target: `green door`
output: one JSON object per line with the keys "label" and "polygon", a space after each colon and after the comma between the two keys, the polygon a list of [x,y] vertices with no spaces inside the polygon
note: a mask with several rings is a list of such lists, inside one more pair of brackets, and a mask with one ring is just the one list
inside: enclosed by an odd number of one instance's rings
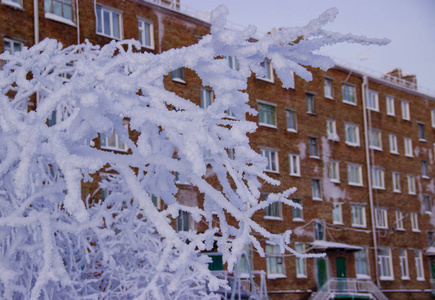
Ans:
{"label": "green door", "polygon": [[432,261],[431,264],[431,273],[432,279],[435,279],[435,261]]}
{"label": "green door", "polygon": [[222,255],[220,254],[209,254],[209,256],[212,260],[212,262],[208,264],[208,267],[210,271],[214,271],[223,270],[223,262]]}
{"label": "green door", "polygon": [[336,274],[338,281],[338,290],[340,291],[344,291],[346,288],[346,265],[345,258],[343,257],[337,257],[336,260]]}
{"label": "green door", "polygon": [[326,259],[324,258],[318,258],[316,259],[317,267],[318,286],[319,290],[326,282],[328,278],[327,273],[327,268]]}

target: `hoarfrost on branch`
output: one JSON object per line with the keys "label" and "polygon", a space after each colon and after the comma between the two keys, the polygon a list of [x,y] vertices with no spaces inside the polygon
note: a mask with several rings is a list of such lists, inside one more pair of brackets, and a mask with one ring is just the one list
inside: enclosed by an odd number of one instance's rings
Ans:
{"label": "hoarfrost on branch", "polygon": [[[252,25],[243,31],[225,30],[227,10],[222,6],[212,12],[211,33],[192,46],[172,50],[156,55],[134,51],[141,46],[134,40],[114,41],[100,48],[89,43],[63,48],[60,43],[48,39],[15,55],[4,53],[0,57],[5,63],[0,72],[0,255],[0,298],[5,299],[80,299],[132,299],[208,297],[203,287],[206,282],[211,290],[226,283],[212,275],[207,267],[208,257],[199,254],[216,246],[231,271],[244,247],[248,243],[264,257],[264,251],[258,239],[266,239],[279,245],[282,252],[289,251],[290,231],[278,235],[270,233],[252,219],[254,213],[277,201],[292,205],[288,198],[293,189],[269,196],[267,201],[259,201],[262,183],[280,184],[263,173],[267,161],[250,147],[247,134],[255,131],[257,125],[244,119],[245,114],[257,114],[248,106],[247,81],[252,72],[262,77],[264,70],[260,65],[266,58],[271,61],[277,75],[286,87],[291,85],[291,71],[309,81],[312,75],[303,67],[309,65],[326,69],[333,66],[332,59],[312,53],[324,45],[340,42],[355,42],[365,44],[383,44],[387,41],[323,31],[322,26],[336,18],[337,9],[330,9],[304,27],[279,29],[254,42],[250,40],[256,29]],[[214,103],[205,109],[163,88],[163,76],[180,67],[195,70],[204,85],[212,88],[215,96]],[[111,180],[102,180],[100,187],[112,191],[104,201],[90,202],[92,195],[81,195],[81,187],[103,170],[109,172]],[[110,137],[114,130],[129,149],[129,154],[123,155],[94,148],[94,142],[102,133]],[[203,198],[202,205],[192,207],[178,201],[176,178],[189,183]],[[189,212],[194,220],[202,224],[204,231],[177,232],[170,223],[181,211]],[[230,70],[224,56],[236,56],[240,64],[240,71]],[[28,100],[36,94],[38,99],[37,108],[27,112]],[[152,202],[151,195],[160,197],[165,205],[160,211]],[[137,132],[138,140],[132,141],[124,124],[126,119],[131,132]],[[57,115],[55,126],[46,126],[54,111]],[[211,169],[219,184],[212,184],[207,175]],[[230,159],[227,152],[230,148],[235,150],[235,157]],[[227,118],[230,109],[235,118]],[[292,45],[301,35],[305,38]]]}

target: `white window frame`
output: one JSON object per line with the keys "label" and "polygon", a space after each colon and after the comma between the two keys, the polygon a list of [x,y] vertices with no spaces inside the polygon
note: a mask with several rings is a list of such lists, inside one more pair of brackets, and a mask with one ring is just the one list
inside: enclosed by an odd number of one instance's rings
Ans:
{"label": "white window frame", "polygon": [[333,208],[332,212],[333,216],[333,224],[339,225],[343,225],[343,220],[342,207],[342,203],[333,203]]}
{"label": "white window frame", "polygon": [[408,101],[402,100],[401,103],[402,119],[405,120],[409,121],[411,120],[410,113],[410,103]]}
{"label": "white window frame", "polygon": [[[292,132],[297,132],[297,115],[295,110],[290,109],[286,109],[286,123],[287,131]],[[293,122],[290,122],[290,120],[293,120]]]}
{"label": "white window frame", "polygon": [[15,0],[1,0],[1,4],[3,5],[7,5],[15,8],[22,9],[23,9],[22,2],[24,0],[13,1]]}
{"label": "white window frame", "polygon": [[412,138],[404,137],[404,144],[405,152],[405,156],[409,157],[413,157]]}
{"label": "white window frame", "polygon": [[333,90],[332,79],[326,78],[324,78],[324,97],[333,100]]}
{"label": "white window frame", "polygon": [[367,226],[366,223],[366,213],[365,206],[363,205],[351,205],[351,219],[352,227],[359,227],[364,228]]}
{"label": "white window frame", "polygon": [[400,249],[399,250],[399,260],[401,272],[401,279],[404,280],[408,280],[410,279],[409,275],[409,271],[407,254],[407,250],[402,248]]}
{"label": "white window frame", "polygon": [[386,101],[387,115],[391,116],[395,116],[395,101],[394,97],[388,96],[386,97]]}
{"label": "white window frame", "polygon": [[357,164],[353,164],[349,163],[347,166],[348,180],[348,184],[352,186],[363,186],[362,171],[362,166]]}
{"label": "white window frame", "polygon": [[408,189],[408,194],[412,195],[416,195],[416,186],[415,175],[409,174],[407,175]]}
{"label": "white window frame", "polygon": [[418,213],[416,212],[411,212],[410,215],[411,223],[411,227],[413,232],[421,232],[419,228]]}
{"label": "white window frame", "polygon": [[320,158],[319,155],[319,139],[316,137],[308,137],[308,147],[309,157],[312,158],[316,158],[316,159]]}
{"label": "white window frame", "polygon": [[366,108],[370,110],[379,112],[379,97],[378,92],[371,90],[369,90],[368,95]]}
{"label": "white window frame", "polygon": [[375,214],[376,228],[384,229],[388,229],[388,212],[386,208],[375,208]]}
{"label": "white window frame", "polygon": [[[96,4],[96,12],[95,10],[96,18],[96,31],[98,35],[100,35],[118,40],[124,39],[123,38],[123,24],[122,11],[109,7],[100,4]],[[104,24],[103,20],[104,12],[108,12],[109,13],[109,17],[110,31],[108,34],[104,32]],[[119,36],[116,36],[114,32],[114,26],[113,22],[114,18],[114,15],[117,15],[119,28],[118,27],[119,32]],[[101,31],[98,31],[99,22],[101,22]],[[102,15],[98,16],[98,10],[100,10],[101,14]]]}
{"label": "white window frame", "polygon": [[[152,50],[156,49],[155,48],[154,33],[154,26],[153,22],[147,19],[142,18],[138,18],[139,42],[140,41],[142,47]],[[148,42],[147,40],[148,37]]]}
{"label": "white window frame", "polygon": [[321,180],[317,178],[313,178],[311,179],[311,183],[312,199],[315,201],[320,201],[324,200],[322,198],[321,184]]}
{"label": "white window frame", "polygon": [[306,111],[309,114],[316,114],[315,98],[315,94],[307,92],[308,93],[305,93]]}
{"label": "white window frame", "polygon": [[428,194],[423,194],[423,199],[424,209],[426,214],[432,214],[432,200],[430,195]]}
{"label": "white window frame", "polygon": [[280,250],[280,247],[272,242],[266,242],[266,258],[267,274],[267,278],[270,279],[282,278],[286,278],[285,272],[284,257]]}
{"label": "white window frame", "polygon": [[209,88],[201,87],[201,107],[204,109],[208,108],[214,101],[214,92],[213,90]]}
{"label": "white window frame", "polygon": [[416,276],[418,281],[423,281],[425,280],[424,275],[424,269],[423,264],[422,251],[420,250],[414,250],[414,255],[416,271]]}
{"label": "white window frame", "polygon": [[183,232],[194,230],[194,222],[192,218],[190,213],[182,210],[179,210],[179,215],[178,215],[176,220],[177,224],[177,232],[178,232],[185,231]]}
{"label": "white window frame", "polygon": [[228,65],[230,69],[237,70],[237,72],[240,68],[240,65],[238,60],[237,57],[233,56],[226,56],[227,62],[228,60]]}
{"label": "white window frame", "polygon": [[[356,87],[353,85],[345,83],[342,83],[342,99],[343,103],[345,103],[356,106],[357,104]],[[353,100],[349,99],[345,99],[345,94],[349,95],[353,94]],[[347,92],[345,93],[345,90],[347,87],[351,92],[350,94]]]}
{"label": "white window frame", "polygon": [[385,175],[384,175],[385,173],[383,169],[378,167],[374,167],[373,169],[372,167],[372,187],[375,189],[385,189],[385,181],[384,179]]}
{"label": "white window frame", "polygon": [[404,220],[403,212],[400,210],[396,210],[395,213],[396,220],[395,224],[396,226],[396,230],[401,231],[405,231],[404,224],[403,220]]}
{"label": "white window frame", "polygon": [[[307,269],[306,260],[305,258],[301,258],[297,256],[295,257],[296,259],[295,263],[296,267],[296,277],[299,278],[307,278]],[[295,243],[295,250],[297,253],[304,254],[305,252],[305,244],[303,243]]]}
{"label": "white window frame", "polygon": [[371,128],[369,132],[369,148],[372,149],[377,150],[381,150],[382,152],[382,134],[381,130],[377,129]]}
{"label": "white window frame", "polygon": [[[354,124],[349,123],[345,123],[345,143],[350,146],[354,146],[355,147],[360,146],[359,130],[359,126]],[[351,129],[352,133],[353,134],[349,134]]]}
{"label": "white window frame", "polygon": [[[303,214],[303,210],[302,208],[294,207],[293,205],[292,210],[292,220],[295,222],[300,222],[304,221]],[[298,198],[293,198],[292,201],[296,203],[301,205],[302,207],[302,199]]]}
{"label": "white window frame", "polygon": [[421,160],[422,177],[423,178],[428,179],[429,177],[429,168],[428,161],[426,160]]}
{"label": "white window frame", "polygon": [[184,69],[185,68],[181,67],[177,69],[172,71],[171,73],[172,81],[185,84],[187,82],[184,79]]}
{"label": "white window frame", "polygon": [[435,109],[432,109],[431,112],[431,124],[434,129],[435,127]]}
{"label": "white window frame", "polygon": [[317,240],[325,240],[325,227],[323,223],[318,221],[314,221],[313,226],[314,224],[314,239]]}
{"label": "white window frame", "polygon": [[289,154],[289,159],[290,175],[299,177],[301,176],[300,167],[300,158],[299,154]]}
{"label": "white window frame", "polygon": [[337,161],[330,161],[329,166],[329,178],[331,182],[340,183],[340,175],[339,162]]}
{"label": "white window frame", "polygon": [[389,133],[389,137],[390,153],[395,154],[399,154],[398,150],[397,135]]}
{"label": "white window frame", "polygon": [[[380,273],[380,280],[394,280],[394,276],[393,269],[392,260],[391,249],[389,248],[378,248],[379,271]],[[381,254],[380,252],[385,250],[386,254]]]}
{"label": "white window frame", "polygon": [[[44,2],[44,6],[45,18],[64,23],[69,25],[76,26],[75,21],[75,1],[70,0],[70,3],[66,3],[69,1],[61,0],[45,0]],[[61,14],[55,14],[54,9],[53,2],[56,2],[60,4],[62,10]],[[71,18],[66,17],[64,13],[64,7],[68,5],[71,9]]]}
{"label": "white window frame", "polygon": [[[100,133],[100,146],[101,149],[119,151],[123,152],[127,152],[128,148],[125,142],[122,142],[121,138],[118,135],[114,129],[111,136],[109,137],[105,134],[104,133]],[[109,146],[109,140],[113,138],[114,140],[115,138],[115,146]],[[128,121],[124,120],[123,121],[123,125],[126,129],[128,132]],[[104,138],[104,146],[101,142]]]}
{"label": "white window frame", "polygon": [[283,220],[282,207],[282,203],[280,202],[275,202],[264,208],[264,219],[275,220]]}
{"label": "white window frame", "polygon": [[417,122],[418,136],[419,141],[426,142],[425,124],[426,123],[421,122]]}
{"label": "white window frame", "polygon": [[267,60],[263,61],[260,65],[265,69],[265,75],[263,76],[256,76],[257,79],[272,83],[274,83],[274,80],[273,69],[271,61],[266,59]]}
{"label": "white window frame", "polygon": [[397,193],[401,193],[400,175],[400,173],[398,172],[392,172],[392,180],[393,192]]}
{"label": "white window frame", "polygon": [[268,161],[268,163],[265,170],[267,172],[279,173],[279,168],[278,151],[272,149],[262,148],[260,150],[260,154],[264,157],[266,157]]}
{"label": "white window frame", "polygon": [[[368,252],[366,247],[362,249],[354,252],[356,278],[359,279],[370,279],[369,265],[368,260]],[[365,269],[366,273],[362,272],[359,266],[362,266],[360,265],[364,265],[366,266],[362,268]],[[363,253],[363,255],[356,255],[359,253]]]}
{"label": "white window frame", "polygon": [[[277,106],[276,104],[263,101],[259,100],[257,100],[258,118],[258,125],[273,128],[277,128],[276,105]],[[267,118],[267,120],[261,120],[263,115],[262,112],[261,107],[269,107],[270,111],[264,111],[264,113]]]}
{"label": "white window frame", "polygon": [[[5,37],[3,38],[4,46],[4,51],[8,51],[9,49],[10,54],[13,55],[18,52],[22,50],[23,46],[23,43],[17,40],[16,40],[9,38]],[[16,45],[19,45],[20,49],[19,51],[16,51],[15,48]],[[10,43],[10,48],[6,48],[6,43]]]}
{"label": "white window frame", "polygon": [[329,140],[338,141],[339,141],[339,137],[337,133],[336,126],[336,121],[331,119],[327,119],[326,122],[327,133],[327,137]]}

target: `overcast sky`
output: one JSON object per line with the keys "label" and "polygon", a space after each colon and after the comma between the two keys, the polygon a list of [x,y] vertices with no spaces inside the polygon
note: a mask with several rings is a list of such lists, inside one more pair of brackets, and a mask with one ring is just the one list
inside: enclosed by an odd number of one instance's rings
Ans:
{"label": "overcast sky", "polygon": [[275,27],[288,27],[304,25],[330,7],[338,7],[339,15],[335,21],[324,28],[343,33],[350,33],[380,38],[386,37],[391,40],[391,44],[381,47],[344,44],[325,48],[321,51],[351,63],[351,68],[368,71],[365,67],[381,74],[396,68],[401,68],[404,74],[417,74],[418,84],[435,92],[434,72],[435,68],[435,0],[290,0],[180,0],[181,4],[201,11],[214,9],[220,4],[224,4],[230,11],[229,20],[243,26],[251,24],[256,25],[260,32],[266,32]]}

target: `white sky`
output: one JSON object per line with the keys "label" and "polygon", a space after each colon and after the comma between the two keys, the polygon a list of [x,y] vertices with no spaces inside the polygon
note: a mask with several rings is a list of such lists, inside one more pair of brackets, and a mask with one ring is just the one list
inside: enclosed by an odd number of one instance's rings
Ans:
{"label": "white sky", "polygon": [[435,91],[435,82],[433,73],[435,72],[435,0],[273,0],[180,0],[181,4],[201,11],[214,9],[220,4],[224,4],[230,11],[229,20],[243,26],[251,24],[256,25],[260,32],[266,32],[275,27],[288,27],[304,25],[330,7],[337,7],[340,11],[336,20],[324,28],[343,33],[351,33],[368,37],[389,38],[392,42],[384,47],[343,44],[322,49],[323,52],[352,63],[352,68],[366,71],[367,68],[380,73],[384,73],[398,67],[402,69],[403,73],[416,74],[419,86]]}

